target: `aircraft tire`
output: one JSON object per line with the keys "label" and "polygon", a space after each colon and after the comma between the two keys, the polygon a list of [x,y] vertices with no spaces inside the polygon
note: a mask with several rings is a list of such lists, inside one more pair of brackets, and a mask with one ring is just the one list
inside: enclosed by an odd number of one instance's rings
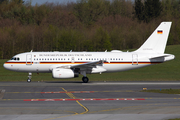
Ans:
{"label": "aircraft tire", "polygon": [[30,83],[31,81],[31,79],[27,79],[27,82]]}
{"label": "aircraft tire", "polygon": [[84,83],[88,83],[89,80],[88,77],[83,77],[82,80]]}

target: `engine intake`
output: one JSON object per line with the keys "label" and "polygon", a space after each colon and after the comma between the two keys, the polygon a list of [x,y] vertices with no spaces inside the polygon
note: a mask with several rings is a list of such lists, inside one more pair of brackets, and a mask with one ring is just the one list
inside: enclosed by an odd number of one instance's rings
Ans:
{"label": "engine intake", "polygon": [[72,78],[79,77],[79,73],[77,72],[75,72],[71,69],[57,68],[58,69],[54,69],[53,68],[52,73],[53,78]]}

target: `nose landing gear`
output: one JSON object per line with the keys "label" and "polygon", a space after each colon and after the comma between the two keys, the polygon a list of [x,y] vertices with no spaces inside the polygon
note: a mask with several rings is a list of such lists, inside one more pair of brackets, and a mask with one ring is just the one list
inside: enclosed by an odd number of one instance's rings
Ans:
{"label": "nose landing gear", "polygon": [[29,73],[29,75],[27,81],[29,84],[31,82],[32,74],[33,73]]}

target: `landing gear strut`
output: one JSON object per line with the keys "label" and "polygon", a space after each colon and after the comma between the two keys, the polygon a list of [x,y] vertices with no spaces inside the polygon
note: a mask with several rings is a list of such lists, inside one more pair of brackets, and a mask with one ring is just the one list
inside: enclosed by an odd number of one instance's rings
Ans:
{"label": "landing gear strut", "polygon": [[32,74],[33,73],[29,73],[29,75],[27,81],[29,84],[31,82]]}
{"label": "landing gear strut", "polygon": [[88,83],[89,80],[88,77],[82,77],[82,81],[85,83]]}

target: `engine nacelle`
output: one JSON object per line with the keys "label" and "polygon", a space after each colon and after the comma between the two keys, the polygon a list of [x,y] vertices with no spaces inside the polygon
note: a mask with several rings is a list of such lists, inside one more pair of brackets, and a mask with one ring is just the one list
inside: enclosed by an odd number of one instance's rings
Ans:
{"label": "engine nacelle", "polygon": [[57,69],[53,69],[52,72],[53,79],[54,78],[72,78],[80,76],[79,75],[79,73],[75,72],[74,71],[70,69],[58,68]]}

